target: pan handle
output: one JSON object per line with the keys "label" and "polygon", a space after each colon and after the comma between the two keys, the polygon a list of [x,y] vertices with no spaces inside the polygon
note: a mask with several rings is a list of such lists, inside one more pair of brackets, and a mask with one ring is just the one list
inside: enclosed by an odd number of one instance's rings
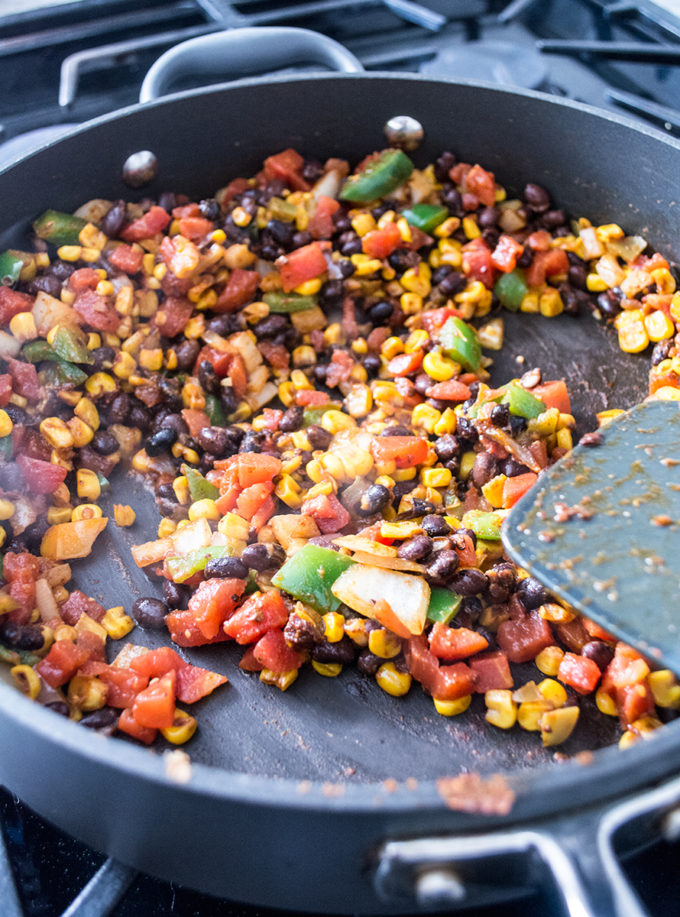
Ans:
{"label": "pan handle", "polygon": [[567,917],[648,917],[648,913],[620,867],[617,852],[638,849],[661,839],[672,842],[680,838],[680,779],[676,778],[666,784],[613,805],[604,811],[596,809],[564,816],[536,826],[469,836],[443,836],[387,841],[379,851],[374,883],[378,896],[392,905],[410,903],[424,908],[475,905],[480,892],[489,896],[489,887],[494,885],[497,895],[502,888],[538,886],[547,872]]}
{"label": "pan handle", "polygon": [[225,81],[301,63],[315,63],[336,71],[351,73],[362,72],[363,68],[359,60],[341,44],[319,33],[306,29],[287,27],[253,27],[221,31],[200,36],[183,42],[168,50],[156,60],[146,75],[140,91],[140,102],[153,101],[168,93],[170,85],[179,78],[189,76],[204,76]]}

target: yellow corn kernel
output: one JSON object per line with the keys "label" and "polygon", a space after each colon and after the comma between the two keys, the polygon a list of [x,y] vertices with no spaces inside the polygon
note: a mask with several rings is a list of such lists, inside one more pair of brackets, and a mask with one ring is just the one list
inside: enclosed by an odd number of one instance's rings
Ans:
{"label": "yellow corn kernel", "polygon": [[81,256],[82,248],[80,245],[62,245],[57,250],[57,254],[58,258],[64,261],[73,262],[80,260]]}
{"label": "yellow corn kernel", "polygon": [[417,329],[411,332],[404,345],[404,353],[414,353],[422,349],[429,341],[429,335],[424,329]]}
{"label": "yellow corn kernel", "polygon": [[100,424],[100,420],[98,411],[95,405],[91,399],[86,397],[80,397],[74,408],[74,414],[82,421],[94,430],[98,429]]}
{"label": "yellow corn kernel", "polygon": [[481,236],[481,231],[475,219],[471,216],[465,216],[462,221],[462,227],[467,239],[471,240]]}
{"label": "yellow corn kernel", "polygon": [[377,628],[370,631],[368,635],[368,648],[370,652],[379,657],[385,659],[391,659],[397,656],[402,650],[402,643],[400,638],[383,628]]}
{"label": "yellow corn kernel", "polygon": [[119,351],[116,355],[113,367],[113,371],[116,376],[121,379],[128,379],[133,373],[136,370],[137,364],[134,357],[124,351]]}
{"label": "yellow corn kernel", "polygon": [[527,313],[539,313],[539,294],[535,291],[530,290],[523,298],[520,305],[520,311]]}
{"label": "yellow corn kernel", "polygon": [[325,470],[321,463],[318,459],[312,459],[305,467],[305,471],[308,477],[315,483],[321,483],[325,478]]}
{"label": "yellow corn kernel", "polygon": [[542,650],[536,657],[534,661],[537,667],[542,674],[549,676],[556,676],[561,662],[564,655],[564,651],[556,645],[551,645]]}
{"label": "yellow corn kernel", "polygon": [[632,722],[629,728],[634,732],[640,735],[644,738],[652,732],[661,727],[662,725],[661,721],[656,717],[647,715],[640,718]]}
{"label": "yellow corn kernel", "polygon": [[643,319],[642,309],[633,309],[626,312],[619,313],[614,322],[618,335],[618,341],[620,349],[627,353],[637,353],[645,350],[649,343],[649,339]]}
{"label": "yellow corn kernel", "polygon": [[176,525],[175,521],[165,516],[160,522],[157,529],[157,534],[159,538],[164,538],[170,536],[176,531]]}
{"label": "yellow corn kernel", "polygon": [[454,700],[445,700],[433,698],[435,709],[441,715],[449,717],[458,715],[464,712],[469,708],[471,701],[471,695],[466,695]]}
{"label": "yellow corn kernel", "polygon": [[80,259],[88,263],[93,263],[99,260],[101,256],[101,250],[96,248],[88,247],[81,247]]}
{"label": "yellow corn kernel", "polygon": [[163,350],[160,348],[146,349],[142,348],[139,352],[138,359],[141,367],[152,372],[157,372],[161,370],[163,365]]}
{"label": "yellow corn kernel", "polygon": [[433,426],[433,432],[437,437],[447,433],[455,433],[457,426],[457,416],[453,408],[446,408],[442,414],[440,420]]}
{"label": "yellow corn kernel", "polygon": [[193,315],[189,320],[186,325],[183,332],[185,337],[191,339],[197,339],[204,333],[206,324],[205,317],[202,313],[197,315]]}
{"label": "yellow corn kernel", "polygon": [[275,488],[275,495],[291,509],[297,509],[302,504],[301,489],[293,477],[289,474],[282,474],[280,479]]}
{"label": "yellow corn kernel", "polygon": [[568,701],[567,692],[562,684],[554,679],[550,678],[545,678],[536,686],[546,701],[550,703],[553,707],[561,707]]}
{"label": "yellow corn kernel", "polygon": [[309,390],[313,390],[314,386],[304,372],[300,369],[296,369],[291,372],[290,378],[294,388],[296,391]]}
{"label": "yellow corn kernel", "polygon": [[298,430],[291,434],[291,440],[295,448],[305,451],[311,451],[312,448],[305,430]]}
{"label": "yellow corn kernel", "polygon": [[187,464],[198,465],[200,461],[200,457],[196,451],[184,445],[182,453],[182,456]]}
{"label": "yellow corn kernel", "polygon": [[539,297],[539,310],[542,315],[546,317],[553,317],[561,314],[564,308],[561,296],[557,289],[549,286],[542,291]]}
{"label": "yellow corn kernel", "polygon": [[409,467],[411,468],[396,469],[392,471],[392,477],[395,482],[400,482],[412,480],[416,477],[417,472],[415,467]]}
{"label": "yellow corn kernel", "polygon": [[595,272],[587,273],[586,284],[588,291],[593,292],[605,292],[608,288],[606,281],[601,278],[600,275]]}
{"label": "yellow corn kernel", "polygon": [[421,470],[420,479],[425,486],[435,488],[446,487],[450,484],[452,477],[452,473],[449,469],[443,468],[430,468]]}
{"label": "yellow corn kernel", "polygon": [[160,732],[166,740],[175,745],[185,744],[195,734],[197,727],[197,721],[192,715],[176,707],[174,714],[172,726],[161,729]]}
{"label": "yellow corn kernel", "polygon": [[423,429],[429,433],[434,432],[434,426],[440,421],[442,416],[441,412],[432,406],[425,403],[421,403],[415,407],[412,414],[412,425],[414,429]]}
{"label": "yellow corn kernel", "polygon": [[238,206],[234,208],[231,214],[231,218],[236,225],[242,228],[248,226],[252,220],[252,215],[242,207]]}
{"label": "yellow corn kernel", "polygon": [[668,268],[657,268],[651,271],[651,275],[652,281],[656,284],[658,293],[663,295],[666,294],[673,294],[676,289],[676,283],[674,278]]}
{"label": "yellow corn kernel", "polygon": [[460,227],[461,223],[460,219],[457,217],[451,216],[434,229],[434,234],[437,238],[444,239],[449,237]]}
{"label": "yellow corn kernel", "polygon": [[618,716],[618,710],[615,701],[609,693],[600,688],[598,688],[595,695],[596,706],[601,713],[611,716]]}
{"label": "yellow corn kernel", "polygon": [[407,269],[402,276],[400,281],[401,285],[406,291],[415,293],[425,298],[431,292],[431,270],[429,265],[422,260],[416,267]]}
{"label": "yellow corn kernel", "polygon": [[322,663],[312,659],[312,666],[317,673],[325,677],[336,677],[342,672],[342,665],[339,663]]}
{"label": "yellow corn kernel", "polygon": [[[408,244],[412,242],[412,232],[411,227],[407,220],[403,217],[400,217],[395,221],[400,233],[402,241]],[[383,225],[382,218],[379,222],[380,226],[386,225],[387,221]],[[383,215],[387,217],[387,214]]]}
{"label": "yellow corn kernel", "polygon": [[423,296],[416,292],[405,292],[400,297],[400,305],[403,313],[407,316],[415,315],[421,312],[423,308]]}
{"label": "yellow corn kernel", "polygon": [[21,342],[31,341],[38,337],[38,333],[34,317],[31,312],[22,312],[12,317],[9,322],[9,329],[12,335]]}
{"label": "yellow corn kernel", "polygon": [[392,336],[386,339],[381,346],[381,355],[388,361],[397,355],[404,352],[404,344],[399,337]]}
{"label": "yellow corn kernel", "polygon": [[670,670],[665,669],[651,672],[647,677],[647,681],[654,697],[654,701],[656,705],[663,708],[680,709],[680,686],[675,676]]}
{"label": "yellow corn kernel", "polygon": [[517,721],[522,728],[528,731],[540,731],[539,721],[544,713],[551,709],[551,705],[546,701],[540,701],[524,701],[519,706],[517,714]]}
{"label": "yellow corn kernel", "polygon": [[326,430],[333,435],[345,429],[352,429],[356,427],[356,422],[353,418],[341,411],[331,409],[323,413],[319,424]]}
{"label": "yellow corn kernel", "polygon": [[371,258],[367,255],[359,254],[350,255],[350,259],[354,266],[354,277],[367,277],[381,270],[383,264],[379,259]]}
{"label": "yellow corn kernel", "polygon": [[386,662],[379,667],[375,675],[375,678],[379,686],[387,693],[393,696],[398,697],[406,695],[410,689],[412,681],[412,676],[408,673],[400,672],[392,662]]}
{"label": "yellow corn kernel", "polygon": [[166,351],[164,358],[164,369],[171,371],[177,369],[178,365],[177,352],[171,348]]}
{"label": "yellow corn kernel", "polygon": [[105,705],[108,687],[105,683],[93,676],[75,675],[71,680],[68,687],[67,697],[69,705],[81,712],[90,712],[100,709]]}
{"label": "yellow corn kernel", "polygon": [[41,689],[41,682],[40,677],[36,671],[30,666],[26,664],[14,665],[10,670],[10,674],[15,684],[20,691],[33,700],[37,698]]}
{"label": "yellow corn kernel", "polygon": [[621,737],[618,743],[619,749],[623,750],[631,746],[637,742],[641,737],[637,734],[629,730],[626,730]]}
{"label": "yellow corn kernel", "polygon": [[326,479],[308,489],[305,494],[305,499],[312,499],[315,497],[325,495],[329,495],[336,492],[338,487],[337,481],[328,476]]}
{"label": "yellow corn kernel", "polygon": [[371,410],[373,406],[373,397],[370,388],[364,384],[357,384],[352,386],[345,399],[345,405],[348,412],[351,417],[358,418],[366,416]]}
{"label": "yellow corn kernel", "polygon": [[295,389],[291,381],[287,381],[278,385],[278,397],[285,407],[291,406],[295,399]]}
{"label": "yellow corn kernel", "polygon": [[78,239],[81,245],[88,248],[92,248],[103,249],[108,240],[107,236],[93,223],[89,222],[79,231]]}
{"label": "yellow corn kernel", "polygon": [[383,538],[389,538],[401,540],[411,538],[423,532],[422,527],[418,521],[414,520],[394,523],[386,522],[381,523],[380,533]]}
{"label": "yellow corn kernel", "polygon": [[578,722],[580,711],[578,706],[568,706],[547,711],[540,717],[539,726],[544,746],[548,747],[560,744],[570,736]]}
{"label": "yellow corn kernel", "polygon": [[0,437],[4,437],[11,434],[13,427],[13,423],[8,413],[4,409],[0,409]]}
{"label": "yellow corn kernel", "polygon": [[115,391],[117,387],[116,381],[110,374],[103,372],[98,372],[90,376],[85,383],[85,387],[89,394],[94,398],[100,397],[102,395],[111,393]]}
{"label": "yellow corn kernel", "polygon": [[206,405],[206,398],[201,386],[193,382],[185,382],[182,388],[181,395],[183,403],[185,408],[197,410],[203,410]]}
{"label": "yellow corn kernel", "polygon": [[73,417],[67,422],[67,426],[73,438],[73,447],[80,448],[91,442],[94,436],[94,432],[92,428],[78,417]]}
{"label": "yellow corn kernel", "polygon": [[[287,690],[296,680],[298,676],[298,670],[294,669],[281,673],[274,672],[265,668],[260,673],[259,677],[261,682],[277,687],[282,691]],[[314,669],[323,665],[319,663],[313,662]],[[320,674],[330,674],[332,673],[320,672]],[[323,666],[323,668],[330,668],[330,666]]]}
{"label": "yellow corn kernel", "polygon": [[73,521],[78,521],[86,519],[99,518],[103,516],[103,511],[98,505],[91,503],[83,503],[73,509],[71,519]]}
{"label": "yellow corn kernel", "polygon": [[249,522],[236,514],[231,512],[224,515],[218,524],[218,531],[227,536],[239,540],[247,541],[249,534]]}
{"label": "yellow corn kernel", "polygon": [[673,323],[669,317],[661,310],[655,310],[644,317],[644,323],[648,336],[651,341],[656,342],[672,337],[675,332],[675,328]]}
{"label": "yellow corn kernel", "polygon": [[74,642],[77,638],[78,634],[75,627],[63,624],[54,629],[54,637],[55,641],[65,640],[69,642]]}
{"label": "yellow corn kernel", "polygon": [[294,292],[300,295],[316,295],[320,290],[323,283],[321,277],[316,277],[300,284],[294,288]]}
{"label": "yellow corn kernel", "polygon": [[332,453],[324,453],[319,460],[322,466],[335,481],[341,482],[345,480],[346,478],[345,466],[339,457]]}
{"label": "yellow corn kernel", "polygon": [[366,630],[366,620],[362,618],[349,618],[344,621],[344,631],[357,646],[364,647],[368,646],[368,634]]}
{"label": "yellow corn kernel", "polygon": [[49,445],[55,449],[68,449],[73,447],[74,443],[72,434],[66,424],[61,418],[55,416],[46,418],[40,423],[40,432]]}
{"label": "yellow corn kernel", "polygon": [[122,504],[114,504],[114,516],[115,524],[120,527],[128,527],[134,524],[137,515],[131,506]]}
{"label": "yellow corn kernel", "polygon": [[512,692],[507,689],[496,689],[485,692],[485,701],[487,708],[485,719],[491,724],[503,729],[509,729],[513,727],[517,720],[517,705],[512,696]]}
{"label": "yellow corn kernel", "polygon": [[423,363],[423,370],[436,382],[442,382],[447,381],[454,377],[460,370],[460,365],[448,358],[444,356],[438,351],[431,351],[424,356]]}
{"label": "yellow corn kernel", "polygon": [[573,447],[573,439],[571,431],[566,428],[564,428],[557,431],[556,438],[557,446],[564,449],[569,450]]}
{"label": "yellow corn kernel", "polygon": [[363,236],[376,229],[376,221],[370,213],[366,212],[358,212],[351,220],[351,224],[353,229],[359,236]]}
{"label": "yellow corn kernel", "polygon": [[114,291],[114,287],[112,283],[108,280],[100,280],[95,289],[96,293],[102,296],[109,296],[113,295]]}
{"label": "yellow corn kernel", "polygon": [[47,514],[47,521],[52,525],[70,522],[72,514],[72,507],[68,506],[59,507],[53,506],[48,509]]}
{"label": "yellow corn kernel", "polygon": [[345,619],[343,615],[337,612],[330,612],[323,615],[322,618],[324,625],[324,637],[331,643],[336,643],[340,641],[344,635],[344,625]]}
{"label": "yellow corn kernel", "polygon": [[101,494],[101,486],[97,475],[93,470],[82,468],[77,470],[76,475],[76,480],[77,494],[79,498],[91,501],[96,501]]}
{"label": "yellow corn kernel", "polygon": [[71,305],[75,300],[76,293],[65,286],[61,291],[60,296],[60,300],[65,303]]}
{"label": "yellow corn kernel", "polygon": [[292,355],[293,363],[295,367],[314,365],[317,361],[317,356],[312,346],[304,344],[299,346],[294,349]]}

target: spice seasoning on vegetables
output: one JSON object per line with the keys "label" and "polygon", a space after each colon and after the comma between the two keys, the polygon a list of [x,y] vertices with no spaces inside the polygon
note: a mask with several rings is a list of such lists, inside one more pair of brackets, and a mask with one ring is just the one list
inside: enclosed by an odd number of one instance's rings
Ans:
{"label": "spice seasoning on vegetables", "polygon": [[[614,223],[598,226],[550,208],[549,193],[531,183],[514,199],[482,165],[459,162],[450,151],[420,171],[399,149],[370,154],[355,170],[338,158],[319,164],[290,149],[268,157],[257,176],[236,178],[212,197],[194,203],[177,192],[139,203],[92,201],[71,215],[50,209],[33,221],[35,250],[0,253],[0,537],[4,553],[0,594],[0,655],[21,692],[107,734],[117,731],[144,743],[189,741],[198,723],[184,708],[226,684],[225,676],[186,662],[180,648],[230,641],[244,648],[239,668],[272,688],[288,690],[304,665],[329,678],[351,665],[396,699],[420,684],[442,716],[456,716],[483,702],[489,725],[538,732],[547,748],[565,742],[578,726],[580,696],[593,695],[600,715],[620,717],[623,747],[650,733],[680,707],[680,687],[673,676],[550,596],[542,585],[505,559],[500,536],[504,515],[549,466],[571,449],[574,424],[566,382],[542,379],[538,367],[498,388],[490,388],[486,350],[502,347],[501,308],[549,317],[587,307],[613,324],[624,352],[642,352],[652,343],[651,397],[680,398],[680,298],[668,261]],[[70,585],[71,563],[89,555],[109,523],[97,501],[120,484],[120,466],[143,476],[155,491],[160,517],[157,538],[134,546],[131,559],[162,584],[162,597],[142,596],[130,610],[104,607]],[[127,638],[136,626],[167,630],[172,644],[152,651],[128,641],[107,654],[108,642]],[[134,507],[114,504],[115,525],[135,525]],[[518,684],[515,663],[533,662],[538,679]],[[462,788],[451,784],[441,790],[455,808]],[[564,507],[564,517],[587,509]]]}

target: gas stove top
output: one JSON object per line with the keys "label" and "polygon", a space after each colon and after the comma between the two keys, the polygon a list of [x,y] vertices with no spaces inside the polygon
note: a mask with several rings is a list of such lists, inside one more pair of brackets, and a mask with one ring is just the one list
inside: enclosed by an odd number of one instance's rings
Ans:
{"label": "gas stove top", "polygon": [[[63,2],[0,0],[0,49],[4,90],[0,107],[0,165],[73,125],[136,102],[145,72],[162,52],[185,39],[220,29],[254,25],[288,25],[316,30],[344,44],[368,70],[418,72],[436,77],[478,80],[535,89],[637,117],[668,133],[680,135],[680,3],[616,0],[361,0],[237,0],[74,0]],[[8,792],[0,789],[0,912],[5,917],[42,917],[111,914],[115,917],[187,917],[200,914],[209,917],[275,917],[286,912],[219,900],[124,870],[45,823]],[[677,874],[678,846],[661,841],[627,861],[628,876],[652,915],[680,914],[680,881]],[[549,892],[528,893],[503,908],[504,917],[561,913]],[[459,911],[462,916],[492,917],[498,909]]]}

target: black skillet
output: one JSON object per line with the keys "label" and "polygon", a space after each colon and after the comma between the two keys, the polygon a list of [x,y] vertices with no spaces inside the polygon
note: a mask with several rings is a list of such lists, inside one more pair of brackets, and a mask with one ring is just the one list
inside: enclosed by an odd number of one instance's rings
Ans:
{"label": "black skillet", "polygon": [[[237,670],[230,646],[186,652],[190,660],[228,673],[232,684],[199,705],[199,732],[189,747],[190,774],[164,754],[93,734],[0,685],[0,780],[48,819],[124,864],[206,891],[259,904],[335,912],[398,913],[443,900],[468,905],[489,902],[549,875],[571,915],[640,913],[613,856],[614,847],[632,845],[627,819],[634,818],[635,844],[646,841],[648,827],[680,799],[680,780],[656,786],[679,771],[680,729],[677,720],[624,753],[603,747],[616,742],[615,721],[600,716],[586,700],[577,733],[559,751],[573,760],[566,764],[520,729],[506,735],[485,723],[479,698],[466,716],[449,720],[434,714],[431,701],[416,690],[403,700],[393,699],[353,671],[331,680],[305,674],[286,695]],[[0,177],[3,231],[0,247],[23,244],[32,217],[51,206],[68,211],[92,197],[118,198],[132,194],[121,180],[121,165],[132,152],[150,149],[158,158],[158,176],[137,197],[170,189],[204,197],[236,175],[254,174],[264,157],[289,145],[320,158],[340,154],[353,162],[384,146],[383,125],[396,114],[417,117],[426,133],[415,160],[422,165],[449,147],[463,160],[483,162],[515,194],[530,180],[546,186],[561,206],[599,222],[617,221],[675,260],[680,259],[677,206],[680,196],[680,144],[644,127],[540,94],[396,75],[323,75],[237,84],[189,92],[103,118],[9,167]],[[647,360],[620,353],[611,331],[590,319],[507,317],[508,348],[497,360],[497,380],[517,375],[517,356],[543,368],[546,377],[567,376],[582,430],[601,408],[633,405],[644,394]],[[130,563],[129,544],[152,537],[158,520],[151,497],[131,481],[120,480],[114,493],[139,509],[139,523],[131,530],[108,530],[78,574],[79,584],[106,604],[126,604],[156,588]],[[448,807],[440,779],[466,773],[503,774],[516,799],[508,814],[463,812]],[[257,31],[241,38],[256,57],[291,37]],[[137,628],[132,639],[154,646],[161,638]]]}

